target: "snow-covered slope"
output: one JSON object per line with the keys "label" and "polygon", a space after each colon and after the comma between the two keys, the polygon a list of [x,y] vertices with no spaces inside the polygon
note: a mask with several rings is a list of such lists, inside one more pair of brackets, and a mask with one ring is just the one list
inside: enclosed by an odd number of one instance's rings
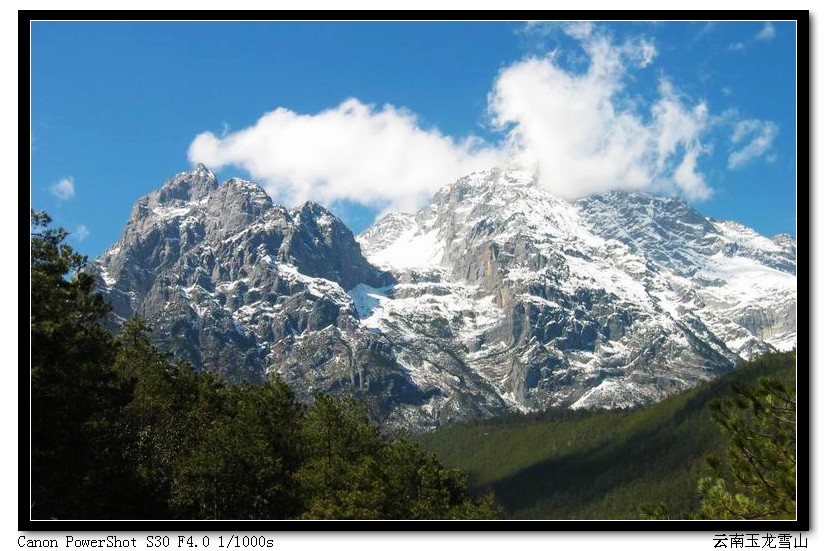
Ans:
{"label": "snow-covered slope", "polygon": [[390,425],[419,430],[455,420],[489,417],[508,411],[551,407],[622,407],[652,401],[729,369],[738,361],[766,350],[796,345],[796,243],[788,236],[765,238],[738,224],[707,219],[677,198],[612,192],[572,202],[555,198],[538,186],[532,173],[502,168],[473,174],[445,187],[417,214],[389,214],[357,238],[334,215],[312,201],[292,210],[275,204],[257,184],[236,178],[218,184],[214,174],[201,165],[171,178],[160,189],[137,201],[121,238],[94,265],[100,289],[113,305],[115,325],[134,315],[146,316],[162,346],[199,368],[219,372],[233,380],[258,381],[278,374],[305,399],[321,392],[359,395],[369,401],[374,415]]}
{"label": "snow-covered slope", "polygon": [[[767,350],[794,346],[796,326],[795,242],[787,236],[767,239],[740,225],[706,219],[679,198],[614,192],[570,202],[552,196],[538,186],[531,172],[497,169],[467,176],[441,190],[430,205],[415,215],[389,215],[357,238],[370,262],[392,272],[405,284],[378,291],[360,289],[360,297],[373,297],[370,310],[359,310],[363,324],[382,331],[392,341],[418,342],[433,325],[445,330],[427,334],[427,339],[457,349],[456,359],[487,381],[508,404],[527,409],[554,406],[589,407],[621,407],[654,400],[731,368],[735,362]],[[408,363],[403,353],[397,355],[415,379],[435,369],[433,363],[418,357]],[[422,319],[426,329],[412,336],[410,327],[401,328],[401,320]]]}

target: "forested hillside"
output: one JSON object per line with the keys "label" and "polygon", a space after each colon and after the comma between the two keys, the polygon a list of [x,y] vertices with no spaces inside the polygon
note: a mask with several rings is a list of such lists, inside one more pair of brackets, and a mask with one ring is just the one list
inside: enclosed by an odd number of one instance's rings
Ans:
{"label": "forested hillside", "polygon": [[[497,420],[448,426],[420,437],[418,441],[444,464],[467,472],[474,490],[492,490],[512,518],[553,519],[612,519],[667,518],[789,518],[795,514],[795,351],[765,355],[712,382],[644,408],[595,412],[559,410],[539,414],[517,415]],[[706,511],[699,511],[703,499],[717,492],[720,499],[727,499],[719,490],[735,488],[747,497],[756,492],[737,480],[747,469],[738,458],[730,459],[732,448],[745,444],[732,436],[757,428],[775,438],[757,438],[771,458],[766,467],[779,481],[772,502],[791,501],[781,509],[763,511],[746,502],[743,509],[731,512],[706,500]],[[783,421],[767,424],[768,412],[768,403],[781,409]]]}
{"label": "forested hillside", "polygon": [[796,518],[796,449],[795,351],[769,354],[741,365],[725,376],[645,408],[606,411],[556,410],[443,427],[413,440],[375,425],[364,402],[318,394],[310,404],[298,400],[293,390],[277,377],[260,384],[231,384],[219,376],[174,359],[151,342],[152,328],[141,317],[127,321],[116,337],[100,325],[110,308],[96,292],[94,278],[84,271],[85,258],[65,243],[66,231],[52,228],[47,214],[31,213],[31,519],[483,519]]}
{"label": "forested hillside", "polygon": [[301,403],[286,384],[276,378],[259,385],[232,385],[208,372],[197,372],[186,362],[176,362],[150,342],[151,328],[140,318],[129,320],[115,337],[99,324],[110,308],[95,292],[94,278],[83,271],[86,259],[65,243],[66,231],[50,228],[47,214],[31,212],[31,519],[424,519],[495,518],[501,513],[490,495],[477,500],[469,495],[463,472],[445,468],[409,440],[383,432],[370,421],[366,407],[354,400],[317,395],[312,404]]}

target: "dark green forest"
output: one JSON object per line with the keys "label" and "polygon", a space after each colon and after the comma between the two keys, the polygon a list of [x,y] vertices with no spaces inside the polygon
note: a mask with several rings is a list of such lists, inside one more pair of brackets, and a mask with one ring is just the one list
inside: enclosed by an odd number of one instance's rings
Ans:
{"label": "dark green forest", "polygon": [[768,354],[736,367],[731,373],[646,407],[619,411],[585,411],[557,410],[449,426],[417,438],[424,449],[434,452],[442,463],[468,473],[473,491],[493,491],[510,518],[527,519],[773,519],[795,518],[795,412],[795,376],[796,356],[793,352]]}
{"label": "dark green forest", "polygon": [[209,372],[195,372],[190,364],[175,361],[151,343],[151,327],[142,319],[129,320],[115,337],[99,324],[110,309],[96,292],[93,277],[83,271],[86,259],[65,243],[66,230],[51,228],[47,214],[31,212],[31,483],[30,514],[32,519],[492,519],[502,515],[492,496],[471,497],[464,473],[444,467],[408,439],[383,433],[369,418],[366,407],[355,400],[318,395],[310,405],[299,402],[290,388],[277,378],[260,385],[231,385]]}
{"label": "dark green forest", "polygon": [[232,384],[209,372],[196,372],[189,363],[178,361],[152,344],[150,324],[138,318],[127,321],[115,336],[100,324],[111,309],[95,291],[95,279],[83,270],[87,259],[65,243],[67,231],[53,227],[47,214],[31,211],[31,519],[468,519],[535,518],[549,519],[796,518],[795,352],[767,355],[737,367],[732,373],[656,404],[631,410],[589,412],[561,410],[448,426],[418,437],[387,433],[371,420],[365,403],[318,394],[310,404],[302,403],[285,383],[277,378],[260,385]]}

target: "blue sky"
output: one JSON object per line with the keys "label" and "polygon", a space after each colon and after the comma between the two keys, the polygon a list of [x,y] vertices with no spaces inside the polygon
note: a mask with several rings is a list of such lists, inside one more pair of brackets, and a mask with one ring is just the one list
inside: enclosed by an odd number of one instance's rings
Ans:
{"label": "blue sky", "polygon": [[220,179],[242,175],[264,186],[276,201],[292,206],[308,198],[327,205],[358,234],[382,211],[417,209],[441,186],[470,171],[499,163],[515,155],[535,163],[544,186],[566,198],[614,188],[683,194],[704,215],[743,222],[765,235],[796,233],[795,22],[641,23],[412,23],[34,22],[31,29],[31,198],[34,208],[45,210],[72,233],[72,245],[93,258],[117,240],[135,201],[199,160],[217,172]]}

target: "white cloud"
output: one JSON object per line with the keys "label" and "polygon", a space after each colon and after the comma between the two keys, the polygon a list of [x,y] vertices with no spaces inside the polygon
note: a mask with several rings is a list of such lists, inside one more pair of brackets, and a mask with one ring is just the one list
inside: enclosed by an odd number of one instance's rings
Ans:
{"label": "white cloud", "polygon": [[90,231],[88,229],[85,225],[78,225],[75,230],[74,236],[79,242],[84,240],[90,235]]}
{"label": "white cloud", "polygon": [[733,149],[728,158],[728,168],[733,169],[738,168],[757,158],[764,156],[766,160],[771,160],[773,156],[770,151],[778,131],[777,125],[772,122],[753,119],[737,121],[730,139]]}
{"label": "white cloud", "polygon": [[581,21],[577,22],[571,22],[563,24],[563,31],[568,35],[574,38],[582,40],[590,37],[595,32],[595,27],[593,23],[588,21]]}
{"label": "white cloud", "polygon": [[640,113],[630,107],[633,99],[624,93],[624,82],[631,65],[641,66],[650,63],[656,52],[653,44],[643,41],[615,46],[610,37],[581,29],[572,35],[584,37],[581,42],[590,59],[588,70],[580,75],[571,74],[557,64],[554,57],[528,59],[507,67],[498,77],[489,98],[489,106],[495,126],[508,130],[511,147],[528,151],[537,159],[541,183],[557,195],[570,198],[611,189],[676,189],[693,199],[707,198],[712,192],[697,168],[697,158],[707,151],[699,141],[708,124],[705,104],[687,105],[667,80],[661,80],[658,98],[648,113]]}
{"label": "white cloud", "polygon": [[227,165],[243,167],[276,199],[293,204],[309,199],[328,203],[338,200],[347,200],[380,208],[411,211],[419,207],[441,187],[468,173],[498,164],[505,159],[499,150],[484,146],[475,138],[458,141],[435,130],[423,130],[410,112],[387,105],[380,109],[349,98],[335,108],[311,115],[299,114],[283,107],[265,114],[252,126],[218,137],[210,132],[199,133],[189,147],[189,159],[216,168]]}
{"label": "white cloud", "polygon": [[727,48],[731,51],[742,51],[746,49],[746,45],[742,42],[738,41],[740,42],[730,43]]}
{"label": "white cloud", "polygon": [[74,182],[72,176],[63,178],[49,187],[49,193],[59,201],[65,201],[74,197],[75,193]]}
{"label": "white cloud", "polygon": [[773,39],[776,33],[775,28],[771,22],[767,21],[764,25],[762,29],[757,33],[756,38],[759,40],[764,40],[768,41]]}
{"label": "white cloud", "polygon": [[657,49],[652,41],[641,40],[639,46],[640,58],[639,63],[641,67],[645,67],[651,64],[657,55]]}
{"label": "white cloud", "polygon": [[[410,111],[389,105],[378,107],[351,98],[332,108],[315,114],[301,114],[283,107],[264,114],[254,125],[231,132],[225,125],[220,136],[208,131],[197,135],[189,147],[189,159],[217,169],[229,165],[243,168],[279,202],[292,204],[311,199],[330,205],[345,200],[381,210],[415,211],[442,186],[466,174],[501,164],[512,155],[537,168],[541,184],[560,197],[571,198],[614,189],[678,192],[695,201],[712,195],[701,166],[713,150],[712,142],[723,126],[735,129],[725,150],[729,155],[729,168],[736,168],[757,157],[768,159],[777,128],[770,122],[741,120],[735,109],[720,115],[710,114],[705,99],[689,99],[662,72],[652,100],[625,88],[639,76],[632,73],[650,66],[659,54],[654,41],[640,37],[619,42],[607,31],[591,23],[544,23],[528,24],[523,32],[562,32],[580,44],[581,52],[552,51],[541,57],[530,57],[505,67],[496,78],[488,98],[488,112],[493,128],[502,132],[501,144],[487,145],[473,137],[460,140],[423,127]],[[582,55],[584,62],[570,63],[571,55]]]}

